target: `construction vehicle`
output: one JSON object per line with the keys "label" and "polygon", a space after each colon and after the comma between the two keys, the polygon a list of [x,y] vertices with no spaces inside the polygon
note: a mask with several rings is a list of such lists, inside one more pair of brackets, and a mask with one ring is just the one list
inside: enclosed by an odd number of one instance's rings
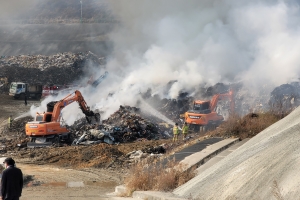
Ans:
{"label": "construction vehicle", "polygon": [[48,96],[57,96],[59,92],[60,91],[64,89],[69,88],[69,86],[65,85],[50,84],[48,85],[44,85],[43,87],[42,94],[42,98],[46,98]]}
{"label": "construction vehicle", "polygon": [[63,108],[76,101],[77,101],[81,110],[85,115],[88,123],[98,124],[100,120],[100,114],[92,112],[87,105],[80,91],[76,90],[75,92],[68,95],[60,101],[52,101],[47,104],[47,112],[41,113],[37,113],[34,121],[29,122],[25,125],[25,129],[26,135],[30,137],[30,142],[26,144],[29,147],[39,147],[50,146],[54,144],[58,144],[61,142],[72,142],[70,136],[70,132],[67,128],[67,126],[62,123],[61,116],[61,112]]}
{"label": "construction vehicle", "polygon": [[40,84],[32,84],[20,82],[13,82],[10,84],[9,95],[14,97],[16,99],[24,99],[26,94],[28,98],[31,98],[40,99],[42,95],[42,85]]}
{"label": "construction vehicle", "polygon": [[93,81],[91,85],[94,87],[96,87],[107,77],[108,73],[107,70],[104,74],[99,77],[94,81]]}
{"label": "construction vehicle", "polygon": [[184,115],[185,122],[187,122],[193,129],[198,130],[202,130],[204,131],[210,128],[218,126],[219,124],[223,122],[225,118],[224,114],[229,114],[228,111],[233,113],[234,109],[234,105],[233,92],[234,91],[230,90],[226,93],[221,93],[214,95],[210,101],[198,100],[193,101],[193,106],[192,110],[187,111]]}
{"label": "construction vehicle", "polygon": [[[63,93],[68,93],[72,90],[77,89],[81,87],[80,85],[74,85],[68,84],[70,85],[63,85],[51,84],[49,85],[45,85],[43,86],[42,95],[42,99],[43,99],[49,96],[57,96],[60,92]],[[95,81],[92,75],[87,83],[87,85],[91,85],[95,88],[107,77],[108,73],[107,70],[103,75],[99,76]]]}

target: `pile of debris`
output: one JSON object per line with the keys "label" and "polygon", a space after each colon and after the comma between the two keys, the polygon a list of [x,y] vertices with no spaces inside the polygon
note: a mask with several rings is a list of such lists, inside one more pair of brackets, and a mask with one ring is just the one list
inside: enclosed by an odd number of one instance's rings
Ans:
{"label": "pile of debris", "polygon": [[70,128],[74,134],[73,137],[74,139],[73,144],[89,144],[102,143],[104,142],[110,144],[122,143],[131,142],[138,140],[157,140],[162,138],[166,138],[170,135],[165,133],[171,130],[166,127],[162,125],[156,124],[142,117],[141,114],[142,114],[139,108],[127,106],[120,106],[119,110],[114,113],[107,119],[103,120],[101,125],[91,125],[86,123],[86,120],[82,119],[75,122]]}
{"label": "pile of debris", "polygon": [[60,84],[68,84],[80,79],[84,75],[84,72],[90,70],[85,70],[85,68],[91,66],[100,67],[106,64],[105,58],[100,58],[91,52],[85,52],[75,53],[68,52],[64,53],[60,53],[55,55],[48,56],[42,55],[30,55],[8,56],[10,57],[2,56],[0,59],[0,73],[2,77],[6,77],[8,83],[15,81],[22,81],[28,83],[38,83],[49,84],[53,83]]}
{"label": "pile of debris", "polygon": [[37,68],[42,71],[50,67],[54,67],[54,66],[59,68],[66,67],[73,67],[74,65],[78,65],[80,62],[88,60],[93,62],[95,64],[100,65],[104,65],[105,63],[105,59],[103,58],[99,58],[94,54],[92,52],[88,51],[89,52],[82,52],[76,53],[66,52],[48,56],[44,55],[27,55],[11,56],[5,57],[7,56],[2,56],[0,59],[0,66],[17,66],[15,65],[21,66],[25,68]]}
{"label": "pile of debris", "polygon": [[275,112],[282,113],[288,113],[290,112],[298,106],[300,105],[300,93],[299,91],[300,87],[300,83],[298,82],[294,82],[290,84],[283,84],[275,88],[271,93],[270,99],[269,102],[270,109]]}

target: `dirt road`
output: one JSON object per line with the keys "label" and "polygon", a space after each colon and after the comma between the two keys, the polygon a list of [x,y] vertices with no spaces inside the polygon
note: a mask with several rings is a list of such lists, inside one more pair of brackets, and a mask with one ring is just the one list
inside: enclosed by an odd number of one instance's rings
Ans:
{"label": "dirt road", "polygon": [[113,171],[98,169],[89,169],[75,170],[71,168],[61,168],[45,165],[34,165],[18,164],[18,167],[21,168],[24,174],[33,176],[34,180],[29,182],[23,189],[23,194],[21,200],[30,200],[53,199],[61,200],[70,199],[74,199],[78,200],[85,199],[93,200],[104,199],[108,197],[106,194],[114,191],[114,187],[120,184],[122,179],[122,174],[117,172]]}

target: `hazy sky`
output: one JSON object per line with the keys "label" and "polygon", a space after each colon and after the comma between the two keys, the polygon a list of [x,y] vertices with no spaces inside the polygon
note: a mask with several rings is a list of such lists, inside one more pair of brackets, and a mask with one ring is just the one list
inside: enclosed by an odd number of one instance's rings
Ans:
{"label": "hazy sky", "polygon": [[29,9],[36,5],[36,3],[40,1],[41,0],[0,0],[0,19],[8,19],[13,18],[17,15],[21,14],[22,13],[28,12]]}

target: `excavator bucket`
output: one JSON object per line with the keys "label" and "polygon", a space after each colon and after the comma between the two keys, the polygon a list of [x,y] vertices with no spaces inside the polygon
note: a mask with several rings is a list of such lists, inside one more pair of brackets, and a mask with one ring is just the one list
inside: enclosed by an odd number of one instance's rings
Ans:
{"label": "excavator bucket", "polygon": [[89,115],[90,116],[86,116],[86,120],[87,120],[89,124],[99,124],[100,122],[100,114],[98,113],[91,112],[94,113]]}

